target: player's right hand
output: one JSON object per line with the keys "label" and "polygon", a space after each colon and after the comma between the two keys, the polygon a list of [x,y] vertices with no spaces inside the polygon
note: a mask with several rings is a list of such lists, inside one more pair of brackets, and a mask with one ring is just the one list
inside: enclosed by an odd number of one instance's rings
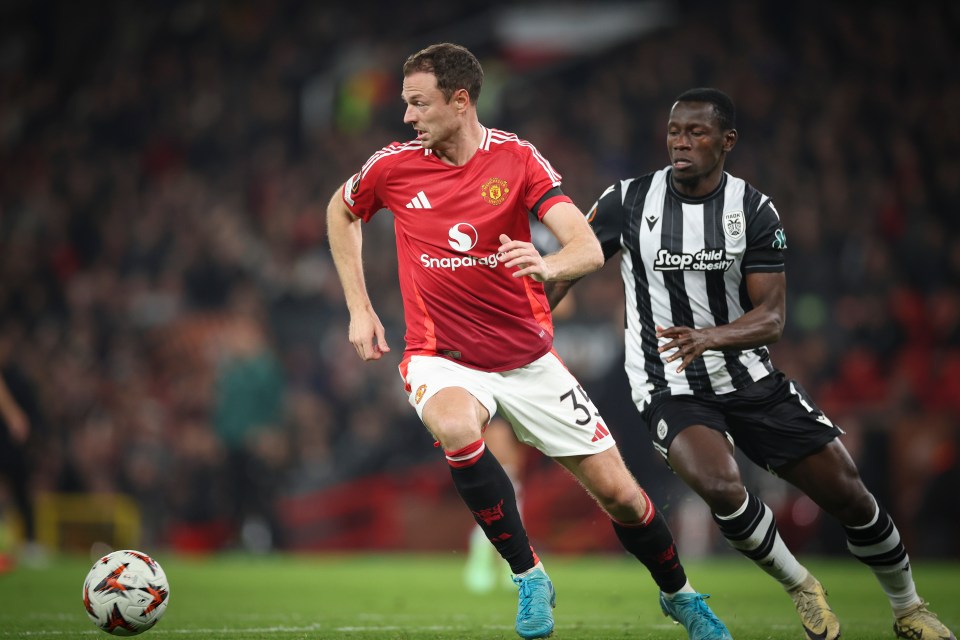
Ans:
{"label": "player's right hand", "polygon": [[364,312],[352,314],[349,329],[349,340],[361,358],[366,361],[379,359],[390,349],[385,338],[385,330],[377,315],[371,308]]}

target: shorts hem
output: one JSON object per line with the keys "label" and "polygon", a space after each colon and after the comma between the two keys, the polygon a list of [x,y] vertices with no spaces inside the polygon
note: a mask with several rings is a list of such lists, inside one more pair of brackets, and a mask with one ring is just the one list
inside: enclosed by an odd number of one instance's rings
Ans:
{"label": "shorts hem", "polygon": [[796,455],[776,466],[769,465],[771,469],[776,470],[805,459],[833,441],[840,437],[841,433],[830,432],[814,442],[809,443],[810,446],[806,447],[803,452]]}
{"label": "shorts hem", "polygon": [[579,456],[587,456],[601,453],[615,447],[617,443],[611,438],[609,443],[600,448],[595,448],[591,450],[582,450],[574,452],[556,453],[548,453],[537,447],[535,447],[550,458],[559,458]]}

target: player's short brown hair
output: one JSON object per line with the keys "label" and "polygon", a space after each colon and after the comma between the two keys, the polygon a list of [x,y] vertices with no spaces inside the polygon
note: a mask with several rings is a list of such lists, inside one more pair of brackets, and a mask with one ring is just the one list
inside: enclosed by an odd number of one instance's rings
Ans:
{"label": "player's short brown hair", "polygon": [[433,73],[437,80],[437,86],[448,102],[454,93],[459,89],[465,89],[474,105],[479,100],[483,79],[483,70],[477,58],[465,47],[451,43],[437,43],[409,56],[403,66],[403,73],[405,77],[417,72]]}

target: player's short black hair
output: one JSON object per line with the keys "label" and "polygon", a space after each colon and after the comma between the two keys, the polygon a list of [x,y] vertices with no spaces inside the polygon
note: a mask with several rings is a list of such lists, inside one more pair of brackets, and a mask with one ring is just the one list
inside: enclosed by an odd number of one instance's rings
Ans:
{"label": "player's short black hair", "polygon": [[436,77],[438,87],[448,102],[457,89],[465,89],[469,95],[472,102],[476,104],[480,95],[483,78],[483,70],[477,58],[465,47],[451,43],[437,43],[409,56],[403,66],[404,77],[416,72],[433,73]]}
{"label": "player's short black hair", "polygon": [[683,92],[677,97],[676,102],[701,102],[713,105],[715,115],[718,124],[722,130],[731,130],[736,128],[736,112],[733,100],[724,92],[714,88],[694,88]]}

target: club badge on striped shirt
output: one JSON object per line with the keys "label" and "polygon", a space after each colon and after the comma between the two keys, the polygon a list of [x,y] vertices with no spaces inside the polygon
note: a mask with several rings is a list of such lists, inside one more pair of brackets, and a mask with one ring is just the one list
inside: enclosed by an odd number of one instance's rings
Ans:
{"label": "club badge on striped shirt", "polygon": [[736,210],[732,211],[728,211],[723,214],[723,227],[725,235],[735,240],[743,236],[745,229],[745,218],[743,210]]}

